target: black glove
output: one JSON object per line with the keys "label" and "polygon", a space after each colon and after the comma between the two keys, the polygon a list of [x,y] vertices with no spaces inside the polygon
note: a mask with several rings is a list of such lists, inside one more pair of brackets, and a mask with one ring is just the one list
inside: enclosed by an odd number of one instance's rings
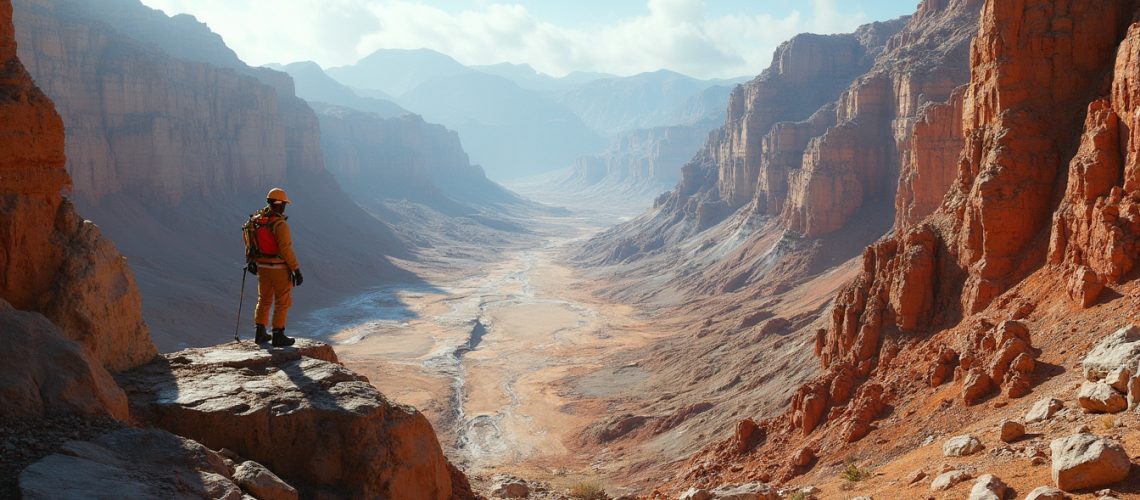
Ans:
{"label": "black glove", "polygon": [[257,274],[257,264],[254,262],[249,262],[246,267],[245,270],[251,274],[256,276]]}
{"label": "black glove", "polygon": [[303,282],[303,277],[299,269],[293,271],[291,276],[292,282],[294,286],[300,286]]}

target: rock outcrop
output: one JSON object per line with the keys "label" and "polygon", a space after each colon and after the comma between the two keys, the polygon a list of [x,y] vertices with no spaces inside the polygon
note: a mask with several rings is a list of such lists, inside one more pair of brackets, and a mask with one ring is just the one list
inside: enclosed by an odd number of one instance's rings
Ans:
{"label": "rock outcrop", "polygon": [[445,459],[430,423],[416,410],[390,403],[365,378],[342,367],[327,344],[301,340],[295,348],[264,350],[249,342],[202,349],[192,349],[168,354],[151,363],[117,376],[130,397],[133,414],[139,419],[217,449],[228,448],[267,467],[307,496],[320,492],[355,497],[410,498],[451,498],[452,475],[461,476]]}
{"label": "rock outcrop", "polygon": [[1073,296],[1083,307],[1091,306],[1105,283],[1118,284],[1134,266],[1140,239],[1140,142],[1140,119],[1137,114],[1140,82],[1140,25],[1132,24],[1116,52],[1115,63],[1111,68],[1113,77],[1110,94],[1089,104],[1079,148],[1069,164],[1067,184],[1063,201],[1054,215],[1049,250],[1049,263],[1062,266],[1074,275]]}
{"label": "rock outcrop", "polygon": [[64,127],[50,100],[37,88],[17,57],[11,6],[7,1],[0,8],[0,70],[0,112],[4,117],[0,126],[0,275],[0,297],[18,309],[40,311],[53,321],[66,337],[79,342],[97,362],[115,371],[130,368],[150,359],[156,352],[139,311],[140,298],[133,276],[124,259],[93,223],[81,219],[62,192],[70,187],[71,181],[65,168]]}
{"label": "rock outcrop", "polygon": [[[971,53],[971,80],[962,97],[964,145],[956,177],[944,202],[932,215],[869,247],[864,256],[863,273],[836,298],[829,329],[818,338],[817,349],[825,367],[844,364],[857,367],[860,375],[866,377],[881,359],[882,338],[923,330],[981,310],[1014,282],[1044,262],[1044,247],[1031,244],[1047,231],[1052,195],[1065,175],[1060,166],[1076,149],[1071,131],[1081,122],[1081,112],[1111,64],[1130,13],[1125,3],[1112,3],[1102,7],[1079,2],[1058,2],[1034,8],[1003,2],[987,2]],[[965,400],[969,405],[999,385],[1019,396],[1028,391],[1027,372],[1032,370],[1029,334],[1019,326],[979,324],[959,354]],[[1049,32],[1049,47],[1037,43],[1042,32]],[[1090,24],[1070,22],[1075,18],[1088,19]]]}
{"label": "rock outcrop", "polygon": [[39,418],[51,413],[107,416],[126,420],[129,416],[126,394],[115,383],[110,374],[78,344],[64,337],[56,326],[40,313],[17,311],[0,298],[0,341],[5,347],[8,357],[4,370],[0,371],[0,398],[4,403],[0,408],[0,420],[19,418]]}
{"label": "rock outcrop", "polygon": [[156,429],[121,429],[87,441],[71,441],[63,445],[59,451],[31,465],[19,475],[20,496],[29,499],[72,498],[194,498],[242,499],[244,491],[234,481],[233,472],[221,455],[196,442]]}

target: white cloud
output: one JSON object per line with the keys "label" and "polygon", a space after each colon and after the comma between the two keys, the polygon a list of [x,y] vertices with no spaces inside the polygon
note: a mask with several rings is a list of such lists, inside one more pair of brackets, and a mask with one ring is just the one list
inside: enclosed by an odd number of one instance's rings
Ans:
{"label": "white cloud", "polygon": [[555,75],[581,70],[629,74],[666,68],[701,77],[723,77],[757,74],[770,63],[772,51],[780,43],[803,31],[822,33],[848,32],[867,20],[863,12],[842,11],[835,0],[813,0],[809,15],[796,9],[779,18],[764,14],[738,14],[710,17],[704,0],[647,0],[645,14],[586,28],[571,28],[535,17],[524,5],[484,0],[463,9],[450,11],[414,0],[292,0],[237,2],[230,0],[144,0],[150,5],[171,12],[192,12],[221,34],[242,58],[252,64],[314,60],[326,67],[350,64],[379,48],[430,48],[449,55],[466,64],[529,63],[538,70]]}

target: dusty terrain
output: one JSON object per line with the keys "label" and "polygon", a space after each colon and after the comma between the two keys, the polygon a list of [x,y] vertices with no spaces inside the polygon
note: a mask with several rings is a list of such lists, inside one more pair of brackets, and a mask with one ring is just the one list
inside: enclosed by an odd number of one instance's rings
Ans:
{"label": "dusty terrain", "polygon": [[648,375],[637,364],[636,353],[667,332],[654,327],[633,307],[604,302],[593,294],[597,282],[558,262],[564,245],[590,235],[640,207],[632,205],[609,210],[594,210],[536,220],[532,228],[541,238],[536,246],[534,238],[490,250],[464,249],[462,253],[428,252],[421,263],[402,262],[428,283],[414,286],[389,285],[297,319],[293,330],[332,340],[345,365],[365,375],[384,393],[399,403],[413,405],[428,415],[449,455],[473,477],[503,471],[560,485],[622,476],[622,463],[599,460],[595,453],[574,450],[575,435],[602,415],[618,399],[638,398],[636,388]]}

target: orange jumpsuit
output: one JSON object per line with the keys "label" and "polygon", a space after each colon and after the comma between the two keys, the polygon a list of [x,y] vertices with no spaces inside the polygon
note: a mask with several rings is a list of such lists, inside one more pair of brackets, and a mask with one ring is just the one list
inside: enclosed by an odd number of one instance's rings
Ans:
{"label": "orange jumpsuit", "polygon": [[[291,233],[286,221],[287,217],[282,215],[272,223],[271,228],[277,242],[279,253],[276,257],[260,257],[255,259],[258,269],[258,299],[255,311],[255,323],[262,325],[266,325],[270,315],[270,309],[273,308],[272,329],[282,329],[286,327],[288,311],[292,303],[291,293],[293,286],[291,276],[291,272],[300,268],[291,244]],[[261,209],[263,213],[272,209],[268,208]]]}

